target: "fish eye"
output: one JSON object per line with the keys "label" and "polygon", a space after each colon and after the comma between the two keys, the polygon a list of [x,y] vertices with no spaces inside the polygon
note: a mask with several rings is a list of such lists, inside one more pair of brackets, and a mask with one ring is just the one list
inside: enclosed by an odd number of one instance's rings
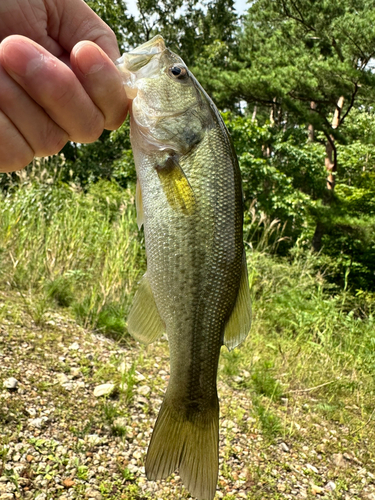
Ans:
{"label": "fish eye", "polygon": [[185,67],[176,65],[169,68],[169,72],[171,76],[180,80],[181,80],[187,77],[188,73],[187,69]]}

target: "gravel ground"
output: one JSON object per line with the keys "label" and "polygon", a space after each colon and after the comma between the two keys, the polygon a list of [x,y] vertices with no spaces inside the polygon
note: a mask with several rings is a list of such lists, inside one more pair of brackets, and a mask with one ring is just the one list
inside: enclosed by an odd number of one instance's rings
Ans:
{"label": "gravel ground", "polygon": [[[71,319],[55,313],[45,315],[43,324],[38,325],[17,305],[18,298],[0,293],[0,435],[0,500],[20,498],[41,500],[54,499],[170,499],[191,498],[176,475],[163,482],[149,482],[145,479],[143,464],[152,428],[168,381],[168,351],[165,339],[146,348],[130,340],[120,344],[81,328]],[[309,392],[290,394],[276,403],[268,401],[265,405],[283,426],[272,440],[264,435],[246,383],[251,375],[243,368],[237,376],[228,377],[221,368],[219,376],[219,391],[221,403],[220,440],[220,467],[217,498],[232,499],[280,499],[331,498],[375,500],[375,466],[372,442],[364,438],[352,437],[345,426],[326,420],[308,410],[312,399]]]}

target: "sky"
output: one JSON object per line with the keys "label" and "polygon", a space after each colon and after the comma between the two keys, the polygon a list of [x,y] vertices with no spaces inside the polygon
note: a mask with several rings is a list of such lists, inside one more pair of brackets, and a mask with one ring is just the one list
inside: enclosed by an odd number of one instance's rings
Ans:
{"label": "sky", "polygon": [[[247,0],[235,0],[235,10],[236,8],[238,14],[242,14],[247,8]],[[138,11],[137,10],[136,4],[136,0],[126,0],[126,4],[130,13],[134,15],[137,15]]]}

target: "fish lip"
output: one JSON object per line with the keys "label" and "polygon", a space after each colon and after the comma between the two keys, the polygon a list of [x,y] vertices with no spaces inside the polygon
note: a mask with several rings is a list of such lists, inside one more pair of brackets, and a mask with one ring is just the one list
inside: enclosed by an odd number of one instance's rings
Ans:
{"label": "fish lip", "polygon": [[156,35],[155,37],[134,49],[128,52],[129,54],[150,55],[154,55],[163,52],[166,48],[164,40],[161,35]]}
{"label": "fish lip", "polygon": [[161,35],[156,35],[155,37],[125,54],[120,58],[116,61],[116,65],[122,67],[123,71],[125,70],[128,72],[134,73],[138,71],[143,67],[149,63],[149,62],[155,55],[160,54],[166,50],[165,42]]}

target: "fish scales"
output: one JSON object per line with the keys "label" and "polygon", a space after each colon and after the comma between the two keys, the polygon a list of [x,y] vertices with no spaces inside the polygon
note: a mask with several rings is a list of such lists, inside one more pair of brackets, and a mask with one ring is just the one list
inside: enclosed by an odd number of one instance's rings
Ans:
{"label": "fish scales", "polygon": [[146,460],[146,474],[149,479],[162,479],[179,467],[180,476],[191,494],[202,500],[211,500],[215,494],[218,472],[218,428],[219,408],[216,383],[220,348],[225,343],[231,348],[243,340],[250,327],[250,300],[242,231],[242,191],[239,167],[225,125],[212,102],[178,56],[167,50],[160,36],[127,54],[120,63],[130,96],[134,97],[131,121],[131,138],[138,179],[138,218],[144,225],[147,260],[147,272],[136,295],[128,320],[129,332],[146,343],[154,340],[164,329],[167,333],[170,352],[170,378],[166,394],[153,432]]}

